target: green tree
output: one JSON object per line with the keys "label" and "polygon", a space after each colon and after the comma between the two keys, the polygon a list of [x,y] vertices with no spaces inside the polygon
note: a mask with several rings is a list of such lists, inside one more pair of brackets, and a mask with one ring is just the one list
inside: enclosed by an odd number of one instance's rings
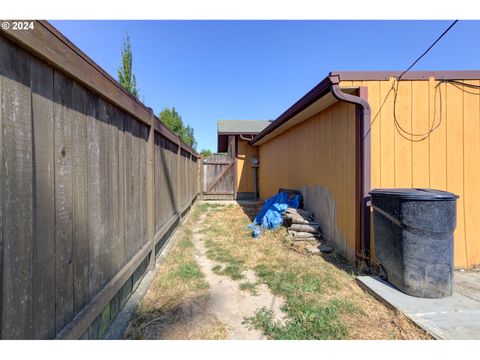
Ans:
{"label": "green tree", "polygon": [[209,157],[212,153],[213,152],[209,149],[202,149],[200,152],[203,156],[205,159]]}
{"label": "green tree", "polygon": [[184,134],[182,139],[185,143],[189,145],[194,149],[196,149],[197,143],[194,134],[194,129],[188,125],[187,125],[185,129]]}
{"label": "green tree", "polygon": [[139,96],[136,85],[136,80],[135,76],[132,71],[133,55],[129,36],[126,34],[123,45],[122,54],[122,66],[118,70],[118,80],[121,86],[137,98]]}
{"label": "green tree", "polygon": [[196,150],[197,143],[194,134],[194,129],[188,125],[185,126],[181,117],[174,107],[170,108],[166,107],[160,112],[159,117],[160,119],[165,125],[168,128],[178,135],[179,135],[182,141]]}

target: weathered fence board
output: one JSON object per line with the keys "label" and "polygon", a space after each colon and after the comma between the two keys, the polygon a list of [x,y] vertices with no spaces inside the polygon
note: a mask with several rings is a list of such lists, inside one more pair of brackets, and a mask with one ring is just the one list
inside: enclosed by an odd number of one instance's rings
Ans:
{"label": "weathered fence board", "polygon": [[[91,86],[102,73],[90,74],[88,87],[64,68],[42,61],[50,56],[37,47],[27,33],[16,44],[14,35],[6,37],[0,29],[0,319],[0,339],[52,338],[93,338],[101,336],[147,270],[151,254],[159,251],[197,194],[198,167],[196,163],[197,155],[175,135],[167,131],[151,113],[147,119],[134,117],[110,98],[114,91],[105,95]],[[147,201],[147,173],[153,174],[153,205]],[[128,108],[145,108],[139,103],[129,103]],[[17,45],[27,43],[33,45],[26,50]],[[49,34],[42,32],[42,42],[48,41]],[[147,161],[147,154],[153,154],[153,161]],[[155,235],[151,230],[154,223]]]}
{"label": "weathered fence board", "polygon": [[109,180],[110,203],[110,207],[109,211],[111,222],[110,236],[111,240],[111,272],[112,276],[118,271],[119,261],[118,257],[119,239],[118,211],[119,209],[119,179],[118,166],[119,162],[118,153],[118,141],[119,137],[118,126],[118,113],[114,106],[108,105],[110,123],[108,128],[110,136],[109,141],[109,153],[110,157],[108,162],[109,166],[110,182]]}
{"label": "weathered fence board", "polygon": [[54,75],[54,118],[55,166],[55,231],[56,269],[55,273],[56,291],[56,332],[60,331],[73,317],[74,312],[73,305],[73,200],[72,147],[73,93],[73,81],[56,71]]}
{"label": "weathered fence board", "polygon": [[88,189],[87,187],[88,159],[86,101],[86,90],[75,82],[73,85],[73,109],[72,130],[73,198],[73,266],[74,288],[74,313],[77,314],[88,303],[89,259],[88,227],[87,218],[87,199]]}
{"label": "weathered fence board", "polygon": [[125,199],[126,195],[125,182],[125,142],[125,117],[123,112],[119,111],[117,113],[118,118],[117,122],[119,135],[118,138],[118,145],[117,149],[119,162],[118,163],[118,208],[116,209],[118,212],[118,242],[116,252],[117,250],[117,266],[115,272],[118,272],[126,264],[125,240],[126,242],[125,233]]}
{"label": "weathered fence board", "polygon": [[100,178],[100,216],[101,220],[100,253],[100,267],[99,271],[100,275],[100,288],[104,287],[108,280],[111,274],[110,269],[111,258],[110,251],[110,239],[109,232],[110,228],[109,217],[110,200],[109,185],[109,146],[108,142],[109,138],[108,129],[109,120],[108,115],[108,103],[99,97],[98,101],[99,113],[99,126]]}
{"label": "weathered fence board", "polygon": [[99,118],[99,110],[98,97],[87,91],[87,129],[88,151],[88,212],[87,221],[89,249],[89,300],[100,290],[101,276],[101,255],[102,221],[101,217],[100,160],[100,123],[97,119]]}
{"label": "weathered fence board", "polygon": [[128,259],[132,257],[134,253],[134,246],[133,242],[134,236],[133,201],[132,166],[132,154],[133,148],[132,129],[133,123],[131,118],[127,115],[125,115],[125,189],[125,212],[126,234],[126,256]]}
{"label": "weathered fence board", "polygon": [[139,131],[139,125],[137,122],[133,122],[132,131],[132,197],[133,223],[133,254],[139,249],[140,237],[140,195],[140,178],[141,180],[140,171],[140,158],[139,154],[140,146],[140,141],[138,137]]}
{"label": "weathered fence board", "polygon": [[3,322],[3,290],[3,279],[4,275],[3,266],[3,249],[4,245],[3,236],[3,192],[4,188],[3,181],[3,164],[4,160],[3,153],[3,125],[2,116],[6,115],[2,109],[1,104],[4,98],[4,94],[2,90],[2,79],[5,72],[3,63],[6,63],[5,54],[5,48],[6,44],[0,36],[0,338],[2,338]]}
{"label": "weathered fence board", "polygon": [[203,161],[203,195],[205,199],[233,199],[235,194],[235,170],[234,161],[229,154],[213,154]]}
{"label": "weathered fence board", "polygon": [[155,211],[156,213],[155,228],[158,232],[162,226],[175,215],[176,211],[175,198],[175,190],[176,182],[175,178],[176,174],[176,160],[176,148],[177,146],[170,141],[159,134],[155,134],[155,176],[156,202]]}
{"label": "weathered fence board", "polygon": [[140,161],[139,159],[140,165],[140,191],[139,195],[140,201],[139,207],[140,211],[140,243],[138,249],[139,250],[142,246],[148,242],[147,235],[147,198],[146,196],[147,192],[146,181],[147,177],[146,170],[147,155],[146,151],[146,147],[148,135],[148,128],[142,124],[139,123],[139,133],[140,147],[139,151]]}
{"label": "weathered fence board", "polygon": [[22,50],[2,43],[2,60],[0,64],[2,76],[1,110],[2,114],[2,144],[3,186],[1,190],[3,199],[2,225],[3,239],[3,282],[2,337],[11,338],[28,338],[32,336],[31,325],[33,242],[33,222],[32,145],[31,110],[31,93],[29,88],[30,78],[30,56]]}
{"label": "weathered fence board", "polygon": [[34,176],[34,221],[33,297],[33,338],[50,338],[55,336],[55,263],[53,259],[55,252],[54,235],[55,231],[54,180],[54,145],[53,136],[54,132],[53,119],[53,69],[35,58],[31,58],[32,95],[32,117]]}

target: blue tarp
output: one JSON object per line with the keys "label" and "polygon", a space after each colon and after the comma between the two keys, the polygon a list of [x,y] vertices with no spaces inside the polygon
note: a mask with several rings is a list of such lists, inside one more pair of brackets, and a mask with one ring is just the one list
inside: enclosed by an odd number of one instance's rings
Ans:
{"label": "blue tarp", "polygon": [[285,192],[280,192],[267,200],[253,222],[249,227],[252,228],[252,237],[258,237],[261,231],[260,226],[266,229],[274,229],[281,225],[283,221],[282,216],[283,212],[289,207],[298,208],[301,200],[301,195],[295,194],[293,198],[289,199],[289,193]]}

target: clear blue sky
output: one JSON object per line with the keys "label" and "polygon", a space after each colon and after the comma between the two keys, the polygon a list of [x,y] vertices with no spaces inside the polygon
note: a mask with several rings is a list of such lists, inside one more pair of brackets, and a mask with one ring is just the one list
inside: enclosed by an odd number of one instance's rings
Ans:
{"label": "clear blue sky", "polygon": [[[402,70],[409,66],[444,30],[452,21],[51,21],[51,23],[116,79],[121,59],[121,48],[124,35],[128,31],[133,47],[133,67],[141,97],[157,113],[165,107],[175,106],[185,122],[193,126],[198,143],[197,149],[208,148],[216,152],[216,122],[220,119],[275,119],[284,111],[333,70]],[[480,32],[480,21],[460,21],[413,70],[460,70],[480,68],[480,48],[478,44]]]}

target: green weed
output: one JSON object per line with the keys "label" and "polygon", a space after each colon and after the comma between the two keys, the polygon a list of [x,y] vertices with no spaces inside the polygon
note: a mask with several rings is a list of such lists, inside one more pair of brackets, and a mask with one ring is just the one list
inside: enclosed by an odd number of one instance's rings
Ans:
{"label": "green weed", "polygon": [[[256,275],[264,281],[275,294],[283,296],[287,302],[282,309],[289,317],[284,324],[274,321],[273,313],[265,308],[258,310],[254,317],[245,318],[245,323],[256,329],[262,329],[266,335],[274,339],[341,339],[348,336],[347,326],[342,322],[339,316],[342,312],[354,310],[354,305],[347,300],[332,300],[321,306],[321,300],[324,288],[329,286],[317,275],[302,272],[293,265],[288,266],[269,266],[265,264],[260,264],[255,267]],[[317,294],[313,299],[308,294]]]}
{"label": "green weed", "polygon": [[207,248],[207,257],[213,260],[226,264],[225,268],[221,269],[222,267],[218,265],[219,267],[216,266],[212,269],[216,274],[228,276],[234,280],[238,280],[243,278],[244,265],[244,261],[232,255],[228,250],[224,248],[219,244],[210,239],[206,239],[205,244]]}
{"label": "green weed", "polygon": [[190,261],[183,263],[179,264],[178,268],[175,275],[185,280],[188,280],[197,278],[203,278],[204,276],[200,269],[198,265],[195,261]]}
{"label": "green weed", "polygon": [[257,287],[259,283],[257,282],[254,283],[250,282],[247,281],[240,284],[239,287],[241,290],[246,291],[255,296],[259,295],[258,294]]}
{"label": "green weed", "polygon": [[264,307],[256,312],[253,317],[249,317],[244,320],[244,324],[246,324],[252,328],[263,331],[266,335],[273,339],[280,340],[299,340],[322,339],[343,339],[349,334],[346,325],[338,321],[338,310],[335,305],[315,308],[306,304],[302,305],[298,304],[293,307],[287,304],[284,309],[289,316],[284,325],[275,320],[273,312]]}

